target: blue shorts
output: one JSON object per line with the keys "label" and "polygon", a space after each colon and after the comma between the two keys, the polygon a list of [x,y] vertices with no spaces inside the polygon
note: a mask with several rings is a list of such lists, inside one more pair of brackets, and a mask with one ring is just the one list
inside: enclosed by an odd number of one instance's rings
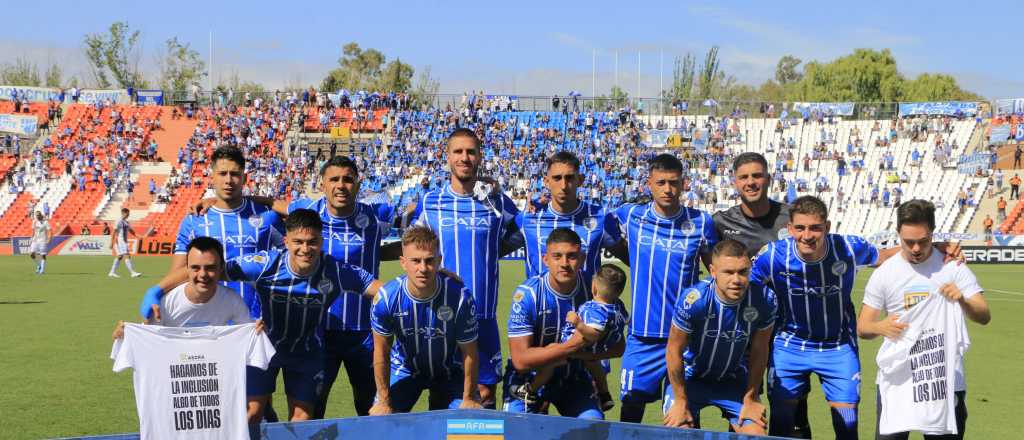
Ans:
{"label": "blue shorts", "polygon": [[410,411],[417,402],[424,390],[430,390],[429,403],[429,410],[449,409],[457,409],[461,406],[464,387],[464,375],[462,369],[452,369],[448,377],[423,378],[410,376],[392,369],[390,381],[390,399],[392,410],[397,413],[405,413]]}
{"label": "blue shorts", "polygon": [[253,367],[246,367],[246,384],[247,396],[264,396],[273,394],[276,390],[276,385],[278,372],[283,370],[286,395],[294,399],[314,405],[318,403],[323,389],[324,379],[324,361],[321,352],[298,353],[277,352],[271,360],[267,370],[263,370]]}
{"label": "blue shorts", "polygon": [[[724,418],[734,425],[743,426],[754,421],[745,420],[743,425],[739,425],[739,415],[741,411],[743,398],[746,390],[746,379],[740,379],[720,381],[693,379],[688,379],[685,383],[685,389],[688,400],[687,405],[695,424],[695,428],[700,428],[700,410],[708,406],[714,406],[720,409]],[[671,385],[666,381],[662,409],[665,414],[674,402],[674,395]]]}
{"label": "blue shorts", "polygon": [[665,352],[667,344],[667,338],[658,338],[634,336],[630,334],[627,338],[625,351],[622,359],[620,399],[624,403],[648,403],[656,401],[662,396],[663,384],[667,375]]}
{"label": "blue shorts", "polygon": [[857,404],[860,399],[860,365],[857,351],[852,345],[842,345],[836,348],[820,351],[816,350],[801,350],[798,345],[776,342],[773,346],[769,375],[770,387],[769,395],[771,400],[793,400],[801,398],[810,391],[810,373],[818,374],[827,402]]}
{"label": "blue shorts", "polygon": [[[554,406],[561,416],[593,420],[603,420],[604,416],[594,395],[594,389],[590,376],[584,373],[577,374],[570,378],[561,378],[559,374],[560,369],[556,369],[555,374],[550,382],[540,390],[540,398]],[[506,371],[506,375],[503,385],[503,394],[504,398],[502,410],[506,412],[517,413],[531,413],[536,408],[529,408],[523,401],[512,396],[511,388],[531,381],[535,374],[518,374],[510,364]]]}
{"label": "blue shorts", "polygon": [[477,339],[480,362],[478,382],[482,385],[495,385],[502,379],[502,361],[501,342],[496,319],[478,319],[479,331]]}

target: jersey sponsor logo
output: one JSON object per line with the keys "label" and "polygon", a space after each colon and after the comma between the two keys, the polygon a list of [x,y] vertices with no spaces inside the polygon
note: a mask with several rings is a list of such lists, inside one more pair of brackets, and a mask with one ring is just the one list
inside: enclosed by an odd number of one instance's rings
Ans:
{"label": "jersey sponsor logo", "polygon": [[752,322],[756,320],[759,316],[759,312],[755,307],[749,306],[744,308],[742,312],[742,318],[748,322]]}
{"label": "jersey sponsor logo", "polygon": [[742,231],[731,229],[723,229],[723,233],[729,235],[739,235],[741,232]]}
{"label": "jersey sponsor logo", "polygon": [[247,255],[242,257],[243,261],[253,263],[265,264],[268,259],[265,255],[259,254],[253,255]]}
{"label": "jersey sponsor logo", "polygon": [[323,306],[324,302],[322,295],[291,295],[283,293],[275,293],[271,295],[271,303],[288,304],[306,307],[312,307]]}
{"label": "jersey sponsor logo", "polygon": [[[903,295],[904,303],[904,310],[908,310],[912,307],[926,299],[930,294],[926,287],[916,286],[909,288],[914,290],[904,291]],[[917,290],[922,288],[926,290]]]}
{"label": "jersey sponsor logo", "polygon": [[410,328],[403,328],[403,336],[411,336],[416,335],[423,338],[430,339],[439,339],[444,337],[445,335],[444,331],[440,328],[425,326],[426,327]]}
{"label": "jersey sponsor logo", "polygon": [[360,214],[356,216],[355,220],[355,224],[357,228],[362,229],[366,228],[369,223],[369,218],[364,214]]}
{"label": "jersey sponsor logo", "polygon": [[437,313],[437,317],[443,321],[447,321],[451,320],[454,316],[454,312],[450,306],[443,305],[438,308]]}
{"label": "jersey sponsor logo", "polygon": [[765,245],[761,247],[755,255],[754,259],[755,258],[767,252],[769,248],[769,244],[765,244]]}
{"label": "jersey sponsor logo", "polygon": [[482,230],[489,229],[491,225],[491,217],[442,217],[439,221],[439,227],[451,227],[462,226],[472,230]]}
{"label": "jersey sponsor logo", "polygon": [[512,308],[513,312],[517,313],[522,313],[522,304],[517,302],[512,304]]}
{"label": "jersey sponsor logo", "polygon": [[552,336],[558,333],[558,329],[553,327],[545,327],[542,332],[544,336]]}
{"label": "jersey sponsor logo", "polygon": [[194,226],[198,228],[208,228],[215,225],[214,224],[213,222],[207,218],[203,217],[201,221],[195,224]]}
{"label": "jersey sponsor logo", "polygon": [[318,290],[321,294],[328,295],[334,288],[334,286],[330,279],[322,278],[318,285]]}
{"label": "jersey sponsor logo", "polygon": [[675,253],[686,252],[688,249],[688,240],[683,240],[669,239],[649,236],[641,235],[638,241],[640,245],[649,246],[654,246],[671,253]]}
{"label": "jersey sponsor logo", "polygon": [[704,333],[705,337],[722,341],[745,341],[748,337],[746,331],[741,329],[729,330],[722,330],[710,329]]}
{"label": "jersey sponsor logo", "polygon": [[255,228],[259,228],[263,225],[263,221],[262,217],[258,216],[253,216],[248,218],[248,223]]}
{"label": "jersey sponsor logo", "polygon": [[831,267],[831,272],[836,276],[840,276],[846,273],[848,267],[847,266],[846,262],[840,260],[833,263]]}
{"label": "jersey sponsor logo", "polygon": [[687,293],[684,299],[683,304],[684,309],[689,309],[700,297],[700,292],[694,289],[690,289]]}
{"label": "jersey sponsor logo", "polygon": [[225,235],[223,238],[223,243],[225,247],[229,246],[242,247],[256,247],[258,244],[257,238],[250,235],[246,235],[241,234],[237,235]]}
{"label": "jersey sponsor logo", "polygon": [[791,288],[790,291],[791,295],[796,296],[802,296],[802,295],[819,297],[821,298],[834,296],[842,293],[842,289],[837,286],[823,286],[819,287],[805,287],[801,288],[799,287]]}
{"label": "jersey sponsor logo", "polygon": [[363,237],[357,233],[342,231],[334,232],[336,231],[329,231],[325,229],[323,233],[325,240],[343,243],[363,243],[364,241]]}

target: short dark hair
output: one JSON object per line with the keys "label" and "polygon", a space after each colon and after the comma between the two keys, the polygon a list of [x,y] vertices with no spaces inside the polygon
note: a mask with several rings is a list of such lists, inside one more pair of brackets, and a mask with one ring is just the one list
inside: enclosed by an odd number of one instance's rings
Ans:
{"label": "short dark hair", "polygon": [[904,224],[926,224],[930,230],[934,231],[935,227],[935,207],[931,202],[920,199],[915,199],[902,203],[897,210],[897,231],[899,231]]}
{"label": "short dark hair", "polygon": [[131,211],[127,208],[122,208],[121,211],[122,214],[128,213]]}
{"label": "short dark hair", "polygon": [[618,295],[623,291],[626,284],[627,277],[625,272],[617,265],[608,263],[601,266],[593,278],[595,282],[595,293],[603,295],[609,294]]}
{"label": "short dark hair", "polygon": [[683,170],[683,163],[675,156],[668,153],[662,153],[651,159],[649,163],[649,171],[655,171],[653,170],[674,172],[675,171],[682,172]]}
{"label": "short dark hair", "polygon": [[582,246],[582,242],[578,234],[571,229],[563,227],[556,228],[551,232],[546,240],[545,245],[550,246],[557,243],[570,243],[578,246]]}
{"label": "short dark hair", "polygon": [[216,149],[211,156],[211,165],[215,165],[218,160],[228,160],[235,163],[244,170],[245,166],[245,159],[243,153],[239,148],[232,146],[223,146]]}
{"label": "short dark hair", "polygon": [[409,245],[415,245],[421,249],[439,250],[439,241],[438,237],[434,231],[428,227],[424,226],[412,226],[405,230],[401,238],[402,247]]}
{"label": "short dark hair", "polygon": [[224,250],[221,242],[211,237],[201,236],[193,239],[189,242],[186,248],[186,261],[187,259],[187,255],[193,248],[201,252],[210,252],[216,254],[218,263],[220,267],[224,267]]}
{"label": "short dark hair", "polygon": [[322,165],[320,171],[320,175],[323,176],[327,169],[331,167],[346,168],[351,169],[358,177],[359,171],[357,164],[350,158],[345,156],[334,156]]}
{"label": "short dark hair", "polygon": [[739,167],[749,163],[758,163],[764,168],[766,173],[768,170],[768,163],[765,157],[759,153],[753,152],[744,152],[734,158],[732,165],[732,170],[734,174]]}
{"label": "short dark hair", "polygon": [[319,235],[322,231],[323,227],[320,215],[315,211],[308,209],[298,209],[289,213],[284,223],[286,232],[290,232],[302,229],[309,229],[314,231]]}
{"label": "short dark hair", "polygon": [[450,144],[452,140],[458,137],[463,137],[468,138],[474,141],[475,146],[478,148],[481,146],[481,140],[474,131],[468,128],[458,128],[450,133],[446,140],[446,148]]}
{"label": "short dark hair", "polygon": [[805,195],[798,198],[793,202],[789,209],[790,219],[794,218],[796,214],[807,215],[814,215],[818,216],[824,221],[828,221],[828,210],[827,206],[822,200],[817,197],[809,195]]}
{"label": "short dark hair", "polygon": [[545,161],[545,169],[546,171],[550,169],[552,165],[560,163],[572,167],[577,173],[580,169],[581,163],[578,157],[573,153],[569,151],[560,151],[548,157]]}
{"label": "short dark hair", "polygon": [[713,261],[720,257],[739,257],[749,259],[750,257],[749,252],[745,245],[734,239],[727,238],[718,242],[713,248],[711,254],[712,261]]}

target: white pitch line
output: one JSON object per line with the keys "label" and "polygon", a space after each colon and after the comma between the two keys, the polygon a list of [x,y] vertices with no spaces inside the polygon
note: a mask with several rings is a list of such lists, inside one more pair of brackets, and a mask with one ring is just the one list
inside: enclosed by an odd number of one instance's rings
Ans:
{"label": "white pitch line", "polygon": [[996,292],[1001,293],[1013,295],[1024,296],[1024,292],[1019,292],[1002,290],[998,289],[983,289],[986,291]]}

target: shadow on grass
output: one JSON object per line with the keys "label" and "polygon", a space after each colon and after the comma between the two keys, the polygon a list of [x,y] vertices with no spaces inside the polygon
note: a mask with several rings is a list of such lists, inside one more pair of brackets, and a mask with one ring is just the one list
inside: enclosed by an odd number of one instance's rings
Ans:
{"label": "shadow on grass", "polygon": [[42,304],[47,303],[47,301],[37,300],[0,300],[0,305],[14,305],[37,304]]}

